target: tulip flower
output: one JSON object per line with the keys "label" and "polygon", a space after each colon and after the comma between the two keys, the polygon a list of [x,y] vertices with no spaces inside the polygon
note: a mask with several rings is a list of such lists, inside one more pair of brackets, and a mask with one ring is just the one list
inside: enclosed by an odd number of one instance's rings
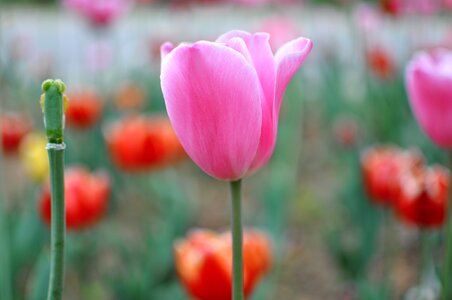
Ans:
{"label": "tulip flower", "polygon": [[136,109],[141,108],[145,102],[147,97],[146,92],[143,88],[138,85],[130,83],[126,83],[121,85],[117,92],[115,104],[117,108],[121,110]]}
{"label": "tulip flower", "polygon": [[397,198],[396,205],[397,216],[406,223],[410,225],[425,229],[434,228],[439,228],[443,226],[446,219],[448,207],[448,200],[450,188],[450,175],[447,169],[440,167],[433,167],[429,168],[424,168],[416,169],[411,172],[405,172],[401,178],[402,182],[400,191]]}
{"label": "tulip flower", "polygon": [[69,95],[70,101],[68,107],[66,111],[66,122],[69,127],[73,127],[79,129],[86,129],[91,127],[98,121],[101,116],[102,110],[102,102],[94,92],[85,91],[83,92],[72,93]]}
{"label": "tulip flower", "polygon": [[106,131],[105,135],[109,151],[113,161],[119,169],[130,172],[145,171],[154,168],[162,167],[172,163],[182,158],[185,154],[174,132],[168,119],[164,117],[154,116],[155,117],[135,116],[120,121],[110,126]]}
{"label": "tulip flower", "polygon": [[[187,238],[176,242],[174,252],[176,269],[181,281],[189,294],[197,300],[230,300],[232,296],[231,292],[232,272],[231,274],[232,258],[232,249],[231,236],[230,232],[225,233],[220,235],[207,230],[197,230],[190,233]],[[259,281],[269,269],[271,264],[271,245],[267,235],[258,231],[250,230],[244,232],[243,254],[244,252],[244,266],[243,270],[244,278],[244,292],[245,296],[249,296]]]}
{"label": "tulip flower", "polygon": [[394,16],[398,16],[404,13],[406,9],[405,1],[403,0],[380,0],[380,6],[381,10],[389,15]]}
{"label": "tulip flower", "polygon": [[387,51],[386,51],[381,48],[371,48],[366,52],[367,58],[367,63],[370,70],[377,76],[382,79],[387,79],[394,75],[396,68],[395,64]]}
{"label": "tulip flower", "polygon": [[240,31],[232,31],[223,35],[214,42],[201,41],[193,44],[182,44],[175,48],[169,43],[162,45],[162,57],[161,84],[169,117],[177,135],[187,153],[201,169],[213,177],[224,180],[237,180],[265,165],[273,153],[276,141],[279,112],[284,92],[290,80],[311,51],[312,43],[309,39],[301,38],[288,42],[273,55],[269,42],[269,35],[265,33],[252,34]]}
{"label": "tulip flower", "polygon": [[1,135],[2,149],[5,154],[11,154],[16,153],[22,140],[27,133],[31,130],[31,126],[28,120],[23,116],[19,114],[13,113],[5,113],[0,116],[0,125]]}
{"label": "tulip flower", "polygon": [[66,7],[75,11],[85,17],[94,25],[99,26],[103,26],[108,25],[114,20],[118,17],[127,9],[131,2],[127,0],[63,0]]}
{"label": "tulip flower", "polygon": [[[92,174],[85,169],[80,167],[73,167],[65,170],[65,181],[64,190],[66,205],[66,222],[68,230],[79,230],[91,226],[99,221],[105,213],[107,209],[110,190],[110,185],[108,177],[104,174]],[[51,203],[50,186],[46,184],[39,198],[39,208],[42,219],[46,224],[50,224],[51,220]]]}
{"label": "tulip flower", "polygon": [[289,82],[311,51],[312,43],[309,39],[299,38],[284,44],[274,55],[269,44],[270,35],[266,33],[251,34],[243,31],[231,31],[219,37],[215,42],[201,41],[191,44],[182,44],[176,47],[169,43],[162,45],[161,85],[169,117],[176,133],[186,152],[198,166],[208,174],[218,179],[230,181],[232,204],[233,268],[232,288],[233,300],[243,300],[243,271],[241,209],[241,179],[265,165],[272,155],[276,142],[279,112],[285,90]]}
{"label": "tulip flower", "polygon": [[394,147],[376,147],[368,150],[363,154],[361,160],[364,184],[368,195],[376,204],[392,205],[400,189],[401,184],[400,177],[403,172],[420,167],[423,163],[423,158],[419,153],[412,151],[402,151]]}
{"label": "tulip flower", "polygon": [[430,139],[439,146],[448,149],[452,148],[452,91],[450,88],[452,81],[452,52],[444,49],[438,49],[428,53],[423,52],[415,56],[409,64],[406,70],[406,85],[412,110],[420,126]]}
{"label": "tulip flower", "polygon": [[342,116],[333,121],[333,136],[336,142],[341,146],[345,148],[350,148],[356,145],[359,139],[360,135],[359,124],[355,119],[348,116]]}
{"label": "tulip flower", "polygon": [[46,148],[47,141],[44,135],[39,133],[31,133],[26,135],[22,142],[20,146],[20,156],[27,174],[33,181],[41,182],[47,178],[49,174],[49,165]]}

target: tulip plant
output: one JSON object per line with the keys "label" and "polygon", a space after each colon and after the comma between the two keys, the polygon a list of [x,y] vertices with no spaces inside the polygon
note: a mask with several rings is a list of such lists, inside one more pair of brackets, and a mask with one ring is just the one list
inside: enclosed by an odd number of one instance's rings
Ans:
{"label": "tulip plant", "polygon": [[264,33],[251,34],[243,31],[231,31],[221,36],[214,42],[201,41],[191,44],[182,44],[176,47],[169,43],[162,45],[161,85],[169,117],[182,146],[195,163],[208,174],[217,179],[230,182],[232,201],[232,223],[233,275],[232,300],[244,300],[243,279],[241,200],[241,180],[265,165],[271,157],[276,143],[278,124],[278,117],[285,89],[293,76],[311,51],[312,43],[309,39],[299,38],[285,44],[273,55],[269,42],[269,35]]}
{"label": "tulip plant", "polygon": [[[413,113],[421,128],[425,133],[436,145],[447,150],[449,154],[449,167],[452,168],[452,162],[450,152],[452,145],[452,111],[451,100],[452,96],[450,85],[452,82],[452,52],[444,49],[437,49],[431,52],[422,52],[415,56],[409,64],[406,70],[406,84],[410,102]],[[445,230],[446,242],[443,267],[441,300],[450,299],[451,295],[450,286],[452,267],[452,216],[450,213],[450,203],[444,203],[445,210],[449,210],[447,217],[448,221]],[[436,178],[440,180],[446,176],[445,171],[437,170]],[[449,184],[448,175],[441,185]],[[443,220],[446,219],[446,213],[437,217]],[[437,186],[437,190],[442,193],[445,189]],[[447,197],[448,189],[445,196]]]}
{"label": "tulip plant", "polygon": [[48,153],[50,166],[51,202],[52,211],[53,211],[51,223],[51,262],[49,286],[47,300],[58,300],[62,299],[63,292],[64,272],[64,260],[65,238],[66,225],[65,212],[64,177],[64,150],[65,148],[63,131],[64,127],[64,111],[68,101],[67,97],[63,94],[65,90],[65,84],[60,80],[45,80],[42,85],[43,94],[41,97],[41,104],[44,115],[44,122],[48,143],[46,147]]}

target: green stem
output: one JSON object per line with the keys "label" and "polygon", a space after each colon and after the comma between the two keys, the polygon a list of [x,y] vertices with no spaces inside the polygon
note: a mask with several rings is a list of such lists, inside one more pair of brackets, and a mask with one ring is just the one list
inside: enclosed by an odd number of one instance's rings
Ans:
{"label": "green stem", "polygon": [[49,286],[47,300],[61,300],[63,295],[64,275],[64,257],[66,221],[64,190],[64,122],[64,98],[65,84],[60,80],[54,80],[48,79],[42,83],[42,89],[44,93],[41,104],[44,112],[44,121],[48,143],[47,147],[50,167],[51,205],[51,256]]}
{"label": "green stem", "polygon": [[64,275],[64,259],[65,237],[65,212],[64,189],[64,149],[49,149],[48,151],[50,166],[51,194],[51,209],[52,213],[51,218],[51,255],[50,276],[48,294],[48,300],[58,300],[62,299]]}
{"label": "green stem", "polygon": [[241,180],[240,180],[230,182],[231,195],[232,201],[232,232],[233,254],[233,286],[232,288],[233,300],[244,300],[243,287],[243,266],[242,243],[242,235],[241,208]]}
{"label": "green stem", "polygon": [[1,269],[0,276],[0,300],[8,300],[12,299],[11,280],[10,250],[9,234],[4,194],[3,187],[4,189],[3,172],[2,164],[3,156],[1,149],[0,150],[0,215],[0,265]]}
{"label": "green stem", "polygon": [[[452,216],[451,212],[452,210],[451,206],[451,201],[449,201],[448,209],[447,222],[445,230],[446,237],[445,254],[444,260],[443,281],[443,286],[441,300],[447,300],[449,299],[450,289],[449,285],[451,268],[452,258]],[[448,160],[449,167],[452,172],[452,151],[449,151],[448,154],[449,162]],[[452,197],[452,193],[450,193],[449,197]]]}
{"label": "green stem", "polygon": [[419,237],[421,253],[420,254],[421,259],[419,273],[419,283],[423,283],[422,282],[428,275],[429,270],[431,263],[431,245],[430,232],[424,229],[420,229],[419,232]]}

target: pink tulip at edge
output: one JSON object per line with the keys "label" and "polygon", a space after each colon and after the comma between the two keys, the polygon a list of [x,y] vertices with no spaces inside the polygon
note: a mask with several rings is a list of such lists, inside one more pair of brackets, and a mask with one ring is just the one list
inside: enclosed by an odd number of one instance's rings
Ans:
{"label": "pink tulip at edge", "polygon": [[187,153],[200,168],[213,177],[224,180],[237,180],[265,165],[273,153],[276,141],[279,111],[284,92],[290,80],[311,51],[312,43],[309,39],[299,38],[286,43],[273,55],[269,42],[270,36],[266,33],[251,34],[243,31],[231,31],[218,38],[216,42],[201,41],[191,44],[182,44],[174,48],[172,44],[166,42],[161,49],[162,57],[161,84],[168,114],[176,133]]}
{"label": "pink tulip at edge", "polygon": [[435,143],[444,148],[452,148],[452,52],[444,49],[438,49],[431,52],[423,52],[415,56],[409,64],[406,70],[406,83],[411,107],[418,122],[423,130]]}
{"label": "pink tulip at edge", "polygon": [[107,25],[109,24],[123,13],[129,6],[131,2],[130,0],[63,0],[63,4],[70,9],[75,11],[90,20],[92,24],[100,26]]}

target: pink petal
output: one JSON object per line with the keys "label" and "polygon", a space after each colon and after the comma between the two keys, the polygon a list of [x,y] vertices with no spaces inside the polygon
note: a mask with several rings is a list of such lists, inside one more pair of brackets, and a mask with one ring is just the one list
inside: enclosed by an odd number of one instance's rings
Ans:
{"label": "pink petal", "polygon": [[192,45],[180,45],[172,51],[162,60],[161,83],[168,113],[176,133],[189,156],[208,174],[219,179],[230,180],[239,179],[245,175],[255,156],[259,142],[262,119],[261,103],[263,99],[258,77],[255,71],[242,54],[222,44],[207,42],[199,42]]}
{"label": "pink petal", "polygon": [[311,50],[313,45],[310,39],[303,38],[299,38],[294,40],[287,43],[278,50],[275,56],[276,66],[277,64],[276,87],[275,102],[276,114],[278,115],[284,93],[288,84],[296,72],[303,63],[309,54]]}
{"label": "pink petal", "polygon": [[223,35],[216,40],[219,42],[227,42],[239,38],[244,40],[251,56],[253,65],[256,70],[265,96],[265,101],[262,102],[262,125],[260,143],[255,160],[251,167],[252,171],[256,170],[268,161],[273,151],[276,140],[276,129],[277,123],[274,119],[275,116],[274,111],[276,69],[272,51],[269,42],[269,35],[266,33],[260,33],[252,34],[242,31],[232,31]]}
{"label": "pink petal", "polygon": [[[304,38],[300,38],[287,43],[283,47],[279,49],[275,56],[276,72],[276,81],[272,105],[271,109],[263,112],[263,127],[261,135],[261,143],[257,154],[252,166],[252,171],[256,170],[267,163],[273,153],[276,144],[279,112],[283,96],[286,88],[289,82],[295,73],[302,64],[312,49],[312,42],[309,40]],[[271,117],[265,115],[266,112],[272,113]]]}
{"label": "pink petal", "polygon": [[431,54],[424,53],[416,57],[409,65],[406,72],[407,86],[411,106],[414,114],[424,132],[437,144],[445,148],[452,148],[452,91],[450,87],[452,86],[452,52],[447,52],[441,50]]}
{"label": "pink petal", "polygon": [[170,53],[174,48],[173,44],[169,42],[165,42],[160,48],[160,50],[162,61],[166,56],[166,55]]}

